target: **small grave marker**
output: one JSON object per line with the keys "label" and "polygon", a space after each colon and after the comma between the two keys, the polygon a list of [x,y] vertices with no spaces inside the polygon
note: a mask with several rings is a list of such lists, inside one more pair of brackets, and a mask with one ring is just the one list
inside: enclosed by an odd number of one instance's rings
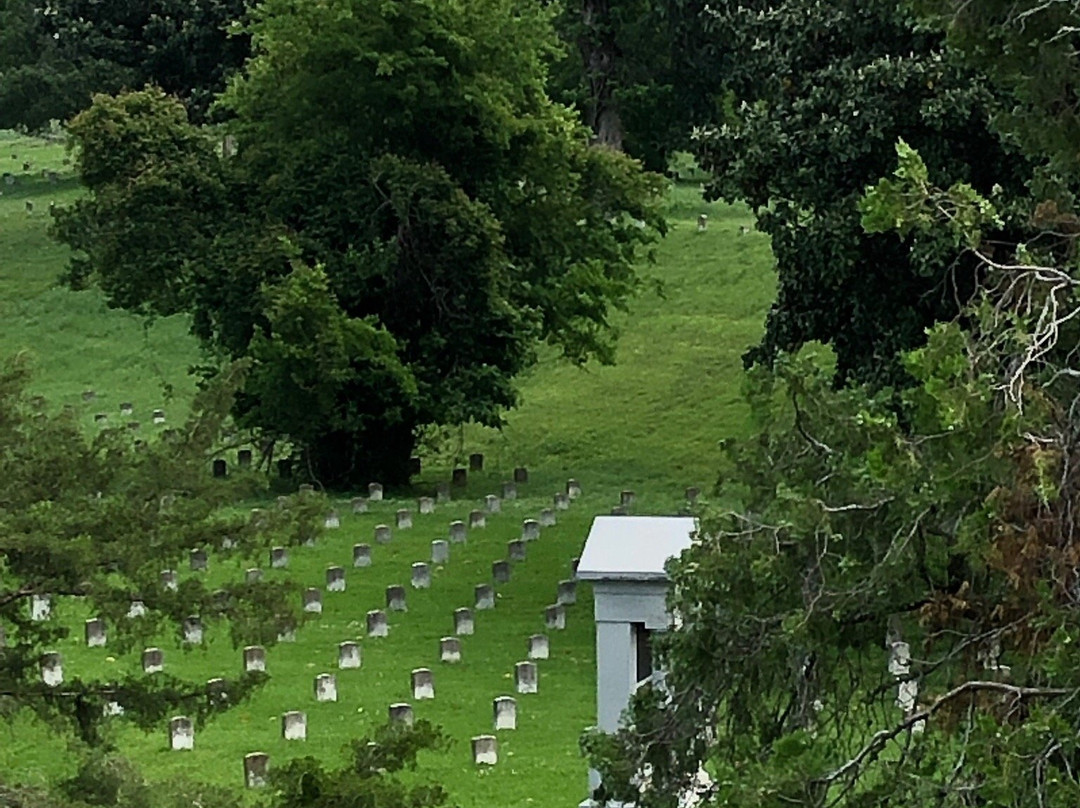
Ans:
{"label": "small grave marker", "polygon": [[452,475],[452,485],[456,487],[464,487],[467,483],[468,474],[466,469],[461,467],[453,468]]}
{"label": "small grave marker", "polygon": [[474,607],[477,611],[494,609],[495,604],[493,587],[489,584],[478,584],[475,588],[475,602]]}
{"label": "small grave marker", "polygon": [[128,612],[126,616],[130,619],[138,618],[146,615],[147,611],[145,604],[142,600],[135,599],[131,601]]}
{"label": "small grave marker", "polygon": [[42,682],[48,687],[56,687],[63,683],[63,673],[62,656],[60,652],[51,651],[43,654],[41,658],[40,667]]}
{"label": "small grave marker", "polygon": [[523,467],[518,467],[514,469],[514,482],[520,484],[527,484],[529,477],[527,468]]}
{"label": "small grave marker", "polygon": [[557,597],[556,605],[572,605],[576,603],[576,580],[563,580],[558,582]]}
{"label": "small grave marker", "polygon": [[434,699],[435,695],[432,671],[426,668],[418,668],[411,671],[411,680],[414,700],[427,700]]}
{"label": "small grave marker", "polygon": [[507,543],[508,557],[511,562],[524,562],[526,559],[526,543],[522,540],[513,540]]}
{"label": "small grave marker", "polygon": [[102,647],[106,645],[107,639],[107,633],[104,620],[100,618],[93,618],[85,620],[85,639],[88,647]]}
{"label": "small grave marker", "polygon": [[504,584],[509,582],[511,577],[511,570],[510,563],[505,560],[497,560],[492,563],[492,576],[496,584]]}
{"label": "small grave marker", "polygon": [[697,486],[686,487],[685,494],[685,500],[691,505],[695,505],[700,495],[700,490]]}
{"label": "small grave marker", "polygon": [[345,641],[338,644],[338,665],[339,669],[357,669],[361,667],[362,661],[361,650],[359,644],[353,641]]}
{"label": "small grave marker", "polygon": [[259,568],[248,568],[245,572],[245,581],[249,583],[256,583],[263,580],[263,571]]}
{"label": "small grave marker", "polygon": [[213,459],[212,466],[212,474],[214,478],[225,478],[227,475],[227,464],[225,459],[221,458]]}
{"label": "small grave marker", "polygon": [[378,502],[383,500],[383,488],[381,484],[377,483],[370,483],[368,487],[369,492],[368,499],[371,502]]}
{"label": "small grave marker", "polygon": [[152,412],[152,423],[157,424],[162,424],[166,422],[165,412],[161,409],[154,409]]}
{"label": "small grave marker", "polygon": [[565,629],[565,607],[559,604],[550,605],[545,608],[545,624],[548,629],[553,630],[561,630]]}
{"label": "small grave marker", "polygon": [[374,539],[376,543],[385,544],[389,543],[391,541],[392,535],[390,527],[381,523],[374,528]]}
{"label": "small grave marker", "polygon": [[314,691],[316,702],[337,702],[337,696],[336,677],[332,674],[323,673],[315,677],[314,684]]}
{"label": "small grave marker", "polygon": [[304,589],[303,596],[303,609],[305,613],[322,614],[322,591],[316,588],[311,587]]}
{"label": "small grave marker", "polygon": [[386,588],[386,602],[388,610],[392,611],[403,612],[407,611],[406,596],[404,587],[399,585],[391,585]]}
{"label": "small grave marker", "polygon": [[436,500],[438,504],[450,503],[451,499],[451,492],[449,483],[443,482],[439,482],[436,486]]}
{"label": "small grave marker", "polygon": [[329,566],[326,571],[326,589],[330,592],[343,592],[346,588],[345,569],[340,566]]}
{"label": "small grave marker", "polygon": [[570,500],[568,494],[562,493],[556,493],[553,498],[553,503],[555,510],[569,510]]}
{"label": "small grave marker", "polygon": [[414,716],[412,706],[407,703],[394,703],[389,706],[388,711],[388,718],[391,723],[401,723],[411,727],[414,722]]}
{"label": "small grave marker", "polygon": [[532,661],[522,661],[515,664],[515,679],[517,692],[520,694],[534,694],[538,692],[538,669],[536,663]]}
{"label": "small grave marker", "polygon": [[335,510],[331,510],[327,514],[324,520],[324,529],[336,529],[340,528],[340,518],[338,512]]}
{"label": "small grave marker", "polygon": [[362,543],[353,545],[353,567],[370,567],[372,563],[371,545]]}
{"label": "small grave marker", "polygon": [[192,571],[206,571],[208,568],[208,559],[206,551],[200,548],[195,548],[189,551],[189,566]]}
{"label": "small grave marker", "polygon": [[449,530],[449,540],[454,543],[465,543],[467,534],[465,524],[460,520],[455,520],[450,523]]}
{"label": "small grave marker", "polygon": [[480,528],[484,528],[486,525],[486,516],[484,512],[480,510],[471,510],[469,516],[469,529]]}
{"label": "small grave marker", "polygon": [[494,495],[487,495],[485,498],[485,511],[490,514],[493,513],[497,513],[501,511],[501,503],[498,497]]}
{"label": "small grave marker", "polygon": [[550,527],[556,525],[556,518],[554,509],[550,508],[546,508],[541,510],[538,521],[541,527]]}
{"label": "small grave marker", "polygon": [[194,749],[194,726],[192,720],[186,716],[175,716],[170,721],[169,727],[170,747],[172,751],[190,751]]}
{"label": "small grave marker", "polygon": [[533,634],[528,639],[528,659],[533,660],[548,659],[550,655],[550,645],[548,637],[542,634]]}
{"label": "small grave marker", "polygon": [[434,564],[445,564],[449,562],[449,544],[446,540],[438,539],[431,542],[431,562]]}
{"label": "small grave marker", "polygon": [[502,483],[502,499],[509,500],[517,500],[517,488],[515,483],[507,481]]}
{"label": "small grave marker", "polygon": [[430,497],[420,497],[418,500],[418,512],[421,514],[430,514],[435,512],[435,500]]}
{"label": "small grave marker", "polygon": [[266,671],[266,649],[260,645],[254,645],[252,646],[246,646],[243,650],[243,655],[244,669],[245,673]]}
{"label": "small grave marker", "polygon": [[472,610],[464,607],[455,609],[453,614],[454,622],[454,634],[461,636],[474,635],[474,620]]}
{"label": "small grave marker", "polygon": [[360,514],[368,512],[368,499],[361,497],[356,497],[351,500],[352,514]]}
{"label": "small grave marker", "polygon": [[440,639],[440,661],[446,663],[458,663],[461,659],[461,641],[456,637],[444,637]]}
{"label": "small grave marker", "polygon": [[571,500],[579,498],[582,494],[582,490],[579,482],[575,479],[572,478],[568,480],[566,488],[566,494]]}
{"label": "small grave marker", "polygon": [[494,728],[496,731],[505,730],[516,730],[516,699],[508,696],[501,696],[494,699],[493,703],[494,721]]}
{"label": "small grave marker", "polygon": [[412,515],[410,511],[406,509],[399,509],[396,513],[396,526],[399,530],[404,529],[410,529],[412,526]]}
{"label": "small grave marker", "polygon": [[302,741],[306,740],[307,717],[305,712],[300,711],[290,711],[282,714],[282,738],[287,741]]}
{"label": "small grave marker", "polygon": [[272,569],[283,569],[288,567],[289,560],[289,556],[287,548],[280,546],[271,547],[270,556],[270,564]]}
{"label": "small grave marker", "polygon": [[369,637],[386,637],[388,633],[388,622],[386,612],[382,610],[373,610],[366,613],[366,621],[367,633]]}
{"label": "small grave marker", "polygon": [[479,765],[496,765],[498,761],[498,756],[497,741],[494,735],[481,735],[472,738],[471,741],[474,764]]}
{"label": "small grave marker", "polygon": [[148,647],[143,650],[141,660],[144,673],[149,674],[163,671],[163,650],[157,647]]}
{"label": "small grave marker", "polygon": [[414,562],[411,568],[411,585],[417,589],[426,589],[431,587],[431,576],[429,564],[422,562]]}
{"label": "small grave marker", "polygon": [[189,616],[182,622],[183,642],[190,644],[201,644],[203,640],[203,627],[202,622],[199,616]]}
{"label": "small grave marker", "polygon": [[245,784],[247,788],[260,788],[266,786],[269,766],[269,755],[262,752],[254,752],[245,755],[243,761]]}
{"label": "small grave marker", "polygon": [[534,519],[527,519],[523,521],[522,532],[522,539],[525,541],[534,541],[540,539],[541,526],[540,522]]}
{"label": "small grave marker", "polygon": [[630,490],[623,490],[620,494],[620,505],[625,508],[628,509],[632,508],[636,500],[636,496],[634,492]]}
{"label": "small grave marker", "polygon": [[253,453],[251,449],[246,448],[238,449],[237,456],[237,464],[240,469],[250,469],[253,462]]}
{"label": "small grave marker", "polygon": [[47,594],[34,594],[31,598],[30,611],[31,609],[31,620],[40,622],[41,621],[48,620],[51,616],[51,596]]}

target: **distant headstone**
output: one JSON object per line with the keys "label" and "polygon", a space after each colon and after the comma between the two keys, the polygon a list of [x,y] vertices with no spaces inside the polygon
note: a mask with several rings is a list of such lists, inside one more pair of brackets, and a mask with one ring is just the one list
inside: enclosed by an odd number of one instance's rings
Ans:
{"label": "distant headstone", "polygon": [[436,486],[436,501],[440,504],[444,504],[451,501],[451,493],[450,484],[445,482],[439,482]]}
{"label": "distant headstone", "polygon": [[33,201],[29,200],[25,200],[25,209],[28,214],[33,212],[34,206]]}
{"label": "distant headstone", "polygon": [[8,172],[5,172],[3,176],[4,181],[6,186],[13,186],[15,183],[15,176]]}
{"label": "distant headstone", "polygon": [[706,231],[707,228],[708,218],[707,214],[703,213],[698,215],[697,224],[697,232],[701,233]]}
{"label": "distant headstone", "polygon": [[506,500],[517,500],[517,488],[516,483],[508,481],[502,483],[502,498]]}
{"label": "distant headstone", "polygon": [[227,464],[225,459],[221,458],[213,459],[212,468],[212,473],[214,478],[223,478],[227,476]]}
{"label": "distant headstone", "polygon": [[502,696],[494,699],[493,703],[494,721],[494,728],[496,731],[505,730],[516,730],[516,699],[508,696]]}
{"label": "distant headstone", "polygon": [[366,621],[367,633],[369,637],[385,637],[388,633],[388,624],[386,612],[381,610],[373,610],[366,613]]}
{"label": "distant headstone", "polygon": [[388,610],[393,611],[403,612],[407,611],[406,598],[404,587],[397,585],[391,585],[386,588],[386,603]]}
{"label": "distant headstone", "polygon": [[273,546],[270,551],[270,566],[274,569],[282,569],[288,567],[289,559],[288,548],[280,546]]}
{"label": "distant headstone", "polygon": [[338,512],[335,510],[330,510],[325,517],[324,522],[324,529],[336,529],[340,528],[340,518]]}
{"label": "distant headstone", "polygon": [[296,625],[287,622],[279,631],[277,638],[278,642],[287,642],[291,643],[296,641]]}
{"label": "distant headstone", "polygon": [[556,493],[553,498],[553,503],[555,510],[569,510],[570,500],[568,494],[562,493]]}
{"label": "distant headstone", "polygon": [[[131,431],[135,431],[139,430],[141,425],[139,421],[131,421],[126,424],[127,429]],[[137,440],[136,445],[141,444]],[[224,474],[220,475],[224,477]]]}
{"label": "distant headstone", "polygon": [[260,582],[263,578],[263,571],[259,568],[249,568],[245,570],[245,581],[249,583],[255,583]]}
{"label": "distant headstone", "polygon": [[610,515],[615,516],[628,516],[628,508],[622,505],[616,505],[611,508]]}
{"label": "distant headstone", "polygon": [[486,525],[486,516],[483,510],[471,510],[469,516],[469,529],[480,528],[484,528]]}
{"label": "distant headstone", "polygon": [[456,487],[463,487],[467,485],[468,473],[466,469],[461,467],[453,468],[451,484]]}
{"label": "distant headstone", "polygon": [[51,596],[47,594],[35,594],[31,596],[30,608],[32,621],[41,621],[48,620],[51,615]]}
{"label": "distant headstone", "polygon": [[449,563],[449,544],[447,540],[438,539],[431,542],[431,562],[437,565]]}
{"label": "distant headstone", "polygon": [[578,498],[582,495],[582,490],[580,485],[576,479],[572,478],[568,480],[566,489],[567,496],[572,500]]}
{"label": "distant headstone", "polygon": [[561,580],[558,584],[557,596],[556,605],[572,605],[576,603],[576,580]]}
{"label": "distant headstone", "polygon": [[228,692],[226,682],[224,678],[213,678],[208,680],[206,685],[208,700],[212,703],[223,704],[228,702]]}
{"label": "distant headstone", "polygon": [[268,781],[269,755],[262,752],[254,752],[245,755],[243,761],[245,784],[246,788],[260,788],[266,786]]}
{"label": "distant headstone", "polygon": [[199,548],[194,548],[189,551],[189,566],[192,571],[206,571],[208,567],[208,560],[206,550]]}
{"label": "distant headstone", "polygon": [[305,613],[322,614],[322,593],[320,589],[309,587],[303,591],[303,609]]}
{"label": "distant headstone", "polygon": [[550,645],[548,637],[542,634],[535,634],[528,637],[527,650],[527,657],[531,660],[535,660],[548,659],[550,654]]}
{"label": "distant headstone", "polygon": [[361,667],[362,658],[359,644],[353,641],[345,641],[338,644],[338,665],[339,669],[357,669]]}
{"label": "distant headstone", "polygon": [[326,571],[326,589],[330,592],[340,592],[345,591],[346,587],[345,571],[343,567],[339,566],[329,566]]}
{"label": "distant headstone", "polygon": [[398,529],[410,529],[412,526],[412,515],[410,511],[406,509],[398,509],[396,512],[396,525]]}
{"label": "distant headstone", "polygon": [[147,612],[145,604],[142,600],[135,599],[131,601],[126,617],[132,619],[138,618],[144,616]]}
{"label": "distant headstone", "polygon": [[96,392],[92,390],[86,390],[81,393],[82,401],[86,402],[90,402],[96,399]]}
{"label": "distant headstone", "polygon": [[532,519],[527,519],[523,521],[522,532],[522,539],[525,541],[534,541],[540,539],[540,532],[541,524],[538,520]]}
{"label": "distant headstone", "polygon": [[522,540],[513,540],[507,543],[508,559],[512,562],[524,562],[526,559],[526,543]]}
{"label": "distant headstone", "polygon": [[301,741],[306,740],[306,730],[307,720],[306,713],[299,711],[290,711],[283,714],[281,719],[282,733],[282,738],[287,741]]}
{"label": "distant headstone", "polygon": [[133,404],[129,402],[124,402],[120,404],[120,412],[122,416],[129,416],[133,414]]}
{"label": "distant headstone", "polygon": [[432,514],[435,510],[435,500],[430,497],[420,497],[418,500],[418,512],[421,514]]}
{"label": "distant headstone", "polygon": [[532,661],[525,661],[516,663],[515,668],[515,679],[517,692],[520,694],[533,694],[538,692],[538,669],[536,663]]}
{"label": "distant headstone", "polygon": [[487,495],[485,498],[485,509],[487,513],[497,513],[501,511],[501,503],[498,497],[494,495]]}
{"label": "distant headstone", "polygon": [[550,508],[541,509],[538,520],[541,527],[550,527],[556,525],[556,518],[554,510]]}
{"label": "distant headstone", "polygon": [[454,634],[460,636],[474,635],[474,620],[472,610],[463,607],[455,609],[453,614],[454,622]]}
{"label": "distant headstone", "polygon": [[143,650],[141,657],[142,668],[145,674],[150,674],[163,671],[163,651],[157,647],[148,647]]}
{"label": "distant headstone", "polygon": [[353,567],[369,567],[372,563],[372,553],[370,544],[361,543],[353,545]]}
{"label": "distant headstone", "polygon": [[427,668],[418,668],[411,671],[411,677],[413,696],[413,700],[427,700],[434,699],[435,695],[432,671]]}
{"label": "distant headstone", "polygon": [[315,677],[314,684],[314,692],[316,701],[321,702],[337,702],[337,694],[336,679],[335,675],[323,673]]}
{"label": "distant headstone", "polygon": [[431,587],[431,577],[430,568],[428,564],[424,562],[414,562],[411,567],[411,585],[417,589],[426,589]]}
{"label": "distant headstone", "polygon": [[392,533],[390,527],[384,524],[379,524],[374,529],[374,539],[376,543],[385,544],[389,543],[392,537]]}
{"label": "distant headstone", "polygon": [[494,592],[492,585],[488,584],[479,584],[475,586],[475,599],[474,608],[477,610],[488,610],[493,609],[495,605]]}
{"label": "distant headstone", "polygon": [[484,455],[481,453],[472,453],[469,457],[469,470],[477,472],[483,470],[484,462]]}
{"label": "distant headstone", "polygon": [[454,543],[462,543],[466,541],[466,535],[467,535],[465,523],[460,520],[455,520],[450,523],[449,530],[449,540]]}
{"label": "distant headstone", "polygon": [[456,663],[461,661],[461,641],[456,637],[444,637],[440,639],[440,661],[446,663]]}
{"label": "distant headstone", "polygon": [[632,508],[636,500],[636,496],[634,492],[630,490],[623,490],[620,494],[620,505],[625,508],[628,509]]}
{"label": "distant headstone", "polygon": [[240,448],[237,453],[237,466],[242,469],[250,469],[253,462],[253,453],[251,449],[247,448]]}
{"label": "distant headstone", "polygon": [[369,492],[368,499],[372,502],[378,502],[383,500],[383,486],[378,483],[370,483],[368,487]]}
{"label": "distant headstone", "polygon": [[352,513],[357,514],[366,513],[368,510],[368,499],[361,497],[356,497],[351,500]]}
{"label": "distant headstone", "polygon": [[194,725],[191,719],[185,716],[175,716],[170,720],[169,727],[170,747],[172,751],[189,751],[194,749]]}
{"label": "distant headstone", "polygon": [[498,748],[495,736],[489,735],[481,735],[472,738],[471,741],[473,760],[475,765],[496,765],[498,761]]}
{"label": "distant headstone", "polygon": [[492,561],[492,577],[496,584],[504,584],[509,582],[511,577],[511,570],[510,563],[505,560]]}
{"label": "distant headstone", "polygon": [[696,504],[700,494],[700,490],[697,486],[686,487],[685,494],[685,500],[691,505]]}
{"label": "distant headstone", "polygon": [[255,645],[251,646],[246,646],[243,650],[243,660],[245,673],[266,671],[266,649],[260,645]]}
{"label": "distant headstone", "polygon": [[561,630],[565,629],[565,607],[559,604],[554,604],[545,607],[545,625],[550,630]]}
{"label": "distant headstone", "polygon": [[102,647],[106,645],[107,639],[107,634],[105,622],[102,618],[92,618],[85,621],[84,630],[86,643],[88,647]]}
{"label": "distant headstone", "polygon": [[514,469],[514,482],[520,484],[524,484],[528,483],[528,470],[524,467],[518,467]]}
{"label": "distant headstone", "polygon": [[41,658],[41,678],[43,683],[48,687],[57,687],[63,683],[63,674],[62,655],[58,652],[54,652],[50,651],[43,654]]}
{"label": "distant headstone", "polygon": [[177,591],[178,587],[178,573],[174,570],[169,569],[167,570],[163,570],[160,574],[161,583],[166,590],[173,591]]}
{"label": "distant headstone", "polygon": [[166,419],[164,410],[160,409],[154,409],[152,412],[152,423],[157,424],[161,424],[165,423]]}
{"label": "distant headstone", "polygon": [[412,706],[407,703],[394,703],[389,706],[388,711],[388,716],[390,723],[401,723],[411,727],[414,722],[414,716]]}
{"label": "distant headstone", "polygon": [[203,625],[200,617],[196,616],[189,616],[183,620],[182,627],[183,637],[183,641],[188,644],[201,644],[203,641]]}

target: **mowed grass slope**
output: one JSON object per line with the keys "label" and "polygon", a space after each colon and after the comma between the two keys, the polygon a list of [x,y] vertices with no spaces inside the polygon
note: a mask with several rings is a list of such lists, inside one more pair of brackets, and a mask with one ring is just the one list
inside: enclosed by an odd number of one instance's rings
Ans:
{"label": "mowed grass slope", "polygon": [[[681,506],[684,486],[708,488],[714,477],[717,441],[746,433],[740,354],[757,340],[775,286],[767,240],[750,230],[751,216],[741,207],[701,203],[697,187],[682,184],[671,189],[669,233],[644,273],[660,281],[662,293],[645,292],[614,320],[621,333],[616,366],[570,367],[548,352],[521,384],[521,404],[499,431],[470,426],[460,449],[485,452],[488,471],[471,477],[469,489],[432,516],[414,516],[416,524],[386,547],[374,546],[375,564],[369,569],[351,569],[351,544],[371,541],[375,523],[392,523],[393,510],[449,477],[450,453],[429,456],[414,489],[362,516],[343,511],[342,529],[325,533],[316,548],[296,548],[288,571],[270,572],[267,559],[211,557],[210,580],[239,576],[247,565],[321,589],[327,564],[347,567],[348,591],[325,594],[325,613],[301,629],[296,641],[269,650],[270,684],[251,701],[198,730],[194,753],[168,752],[166,727],[148,735],[117,721],[117,743],[153,778],[182,774],[239,785],[242,754],[256,750],[270,752],[273,762],[297,753],[337,759],[345,742],[384,720],[389,703],[408,699],[411,668],[432,667],[437,699],[416,705],[418,716],[441,724],[455,741],[449,752],[425,755],[422,775],[442,782],[460,806],[576,804],[585,794],[585,765],[577,750],[578,734],[596,719],[592,603],[585,586],[563,632],[552,632],[552,659],[540,664],[540,694],[519,697],[519,730],[500,734],[500,765],[490,772],[472,767],[467,739],[491,729],[492,698],[513,692],[513,664],[525,657],[527,635],[544,630],[542,613],[580,550],[593,515],[607,513],[624,487],[637,491],[636,513],[672,513]],[[97,291],[74,292],[55,286],[67,254],[47,237],[49,203],[68,204],[80,193],[59,145],[0,133],[0,171],[12,171],[16,184],[0,186],[0,352],[32,351],[39,371],[32,387],[55,405],[76,405],[91,429],[95,411],[118,423],[120,402],[132,401],[145,432],[154,406],[179,415],[195,388],[186,371],[200,356],[183,316],[146,323],[106,306]],[[382,606],[386,584],[408,584],[410,563],[428,559],[431,539],[446,537],[448,523],[479,504],[519,464],[530,468],[530,483],[483,530],[471,531],[466,546],[452,545],[450,564],[435,573],[432,590],[409,593],[409,614],[391,617],[391,635],[383,640],[362,639],[364,667],[338,673],[339,702],[315,704],[312,681],[319,672],[335,672],[337,642],[363,637],[365,612]],[[496,611],[477,614],[477,634],[463,639],[463,662],[456,667],[438,664],[438,639],[451,633],[453,608],[471,604],[474,584],[490,580],[490,561],[504,557],[524,518],[536,516],[571,476],[582,481],[586,494],[530,547],[528,559],[500,591]],[[0,727],[0,769],[35,782],[72,769],[63,739],[25,717]],[[242,653],[213,631],[205,648],[185,651],[171,637],[162,639],[168,671],[199,680],[239,673]],[[64,604],[59,617],[73,625],[72,639],[63,646],[68,676],[103,676],[115,668],[138,670],[137,654],[108,661],[110,650],[84,648],[80,605]],[[280,739],[280,713],[291,708],[308,712],[309,740],[288,744]],[[697,216],[708,214],[707,232],[697,233]],[[41,175],[42,170],[60,172],[56,185]],[[84,403],[81,393],[92,388],[98,398]]]}

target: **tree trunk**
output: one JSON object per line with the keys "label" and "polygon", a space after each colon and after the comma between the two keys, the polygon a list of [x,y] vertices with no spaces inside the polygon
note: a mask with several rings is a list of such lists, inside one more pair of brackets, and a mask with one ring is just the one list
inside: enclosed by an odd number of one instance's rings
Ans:
{"label": "tree trunk", "polygon": [[579,39],[579,47],[583,59],[590,98],[587,121],[594,133],[596,143],[622,151],[623,142],[623,126],[614,97],[614,70],[618,54],[608,0],[583,0],[582,14],[583,32]]}

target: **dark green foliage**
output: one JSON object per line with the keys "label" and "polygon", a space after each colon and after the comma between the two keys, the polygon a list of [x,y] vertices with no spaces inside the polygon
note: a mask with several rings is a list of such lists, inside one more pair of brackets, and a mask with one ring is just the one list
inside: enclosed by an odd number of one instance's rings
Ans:
{"label": "dark green foliage", "polygon": [[[73,411],[51,415],[34,409],[23,391],[28,377],[24,361],[11,360],[0,371],[0,437],[6,450],[0,458],[0,551],[4,584],[0,591],[0,623],[6,631],[6,645],[0,653],[0,698],[6,711],[28,709],[71,730],[87,745],[102,744],[101,724],[107,702],[119,702],[125,719],[150,729],[181,708],[199,721],[241,700],[262,680],[256,675],[227,683],[225,698],[210,698],[204,685],[164,676],[85,682],[68,670],[62,685],[48,688],[40,680],[40,655],[70,630],[58,621],[31,620],[30,603],[34,595],[79,599],[106,622],[110,646],[121,652],[151,644],[165,631],[177,631],[188,615],[200,615],[205,625],[226,621],[234,644],[273,644],[281,630],[296,624],[295,590],[283,584],[236,584],[215,595],[196,579],[185,580],[175,592],[161,584],[161,569],[181,567],[192,547],[212,548],[217,552],[249,552],[268,543],[297,543],[311,535],[324,503],[314,496],[256,520],[223,515],[220,508],[257,492],[251,481],[213,481],[208,469],[221,426],[243,374],[240,368],[230,366],[196,400],[185,426],[154,442],[137,441],[123,428],[104,429],[92,437],[85,436]],[[142,617],[128,617],[131,600],[142,600],[148,612]],[[232,542],[232,550],[221,550],[226,538]]]}
{"label": "dark green foliage", "polygon": [[249,38],[242,34],[230,36],[226,28],[243,17],[247,8],[244,0],[111,0],[107,2],[64,0],[43,5],[25,0],[0,1],[0,128],[42,129],[52,120],[64,121],[89,105],[93,94],[141,88],[149,82],[183,99],[195,118],[203,119],[215,94],[223,89],[228,75],[239,68],[248,54]]}
{"label": "dark green foliage", "polygon": [[517,399],[512,380],[535,361],[536,342],[546,340],[574,362],[613,360],[612,310],[623,309],[639,283],[634,264],[664,225],[658,209],[661,181],[618,153],[589,147],[571,112],[545,96],[545,61],[554,44],[546,11],[501,0],[472,0],[459,6],[417,0],[390,6],[339,0],[325,5],[264,4],[253,16],[256,55],[222,102],[232,111],[239,155],[223,160],[177,105],[155,90],[99,100],[70,125],[80,171],[91,194],[57,217],[56,235],[76,249],[67,280],[73,284],[99,283],[112,304],[149,315],[192,312],[194,332],[216,357],[252,356],[257,363],[238,412],[269,439],[287,441],[303,456],[303,472],[330,484],[403,481],[419,429],[429,425],[496,424]]}
{"label": "dark green foliage", "polygon": [[736,54],[718,79],[732,93],[733,104],[727,121],[702,133],[695,148],[701,164],[713,174],[709,194],[728,199],[744,199],[758,210],[758,227],[771,237],[779,276],[778,299],[768,318],[766,337],[747,359],[769,363],[778,354],[814,340],[831,344],[837,355],[837,377],[890,385],[905,380],[896,353],[922,343],[927,326],[955,315],[974,287],[979,265],[927,234],[898,243],[895,237],[864,233],[857,205],[864,188],[892,170],[896,139],[910,142],[945,185],[962,180],[988,196],[996,187],[1007,233],[1024,232],[1028,211],[1014,209],[1007,200],[1024,200],[1031,164],[1002,144],[987,122],[998,100],[984,76],[973,68],[954,64],[945,56],[943,36],[922,29],[892,0],[828,3],[799,0],[761,0],[715,11],[713,42],[718,51]]}

